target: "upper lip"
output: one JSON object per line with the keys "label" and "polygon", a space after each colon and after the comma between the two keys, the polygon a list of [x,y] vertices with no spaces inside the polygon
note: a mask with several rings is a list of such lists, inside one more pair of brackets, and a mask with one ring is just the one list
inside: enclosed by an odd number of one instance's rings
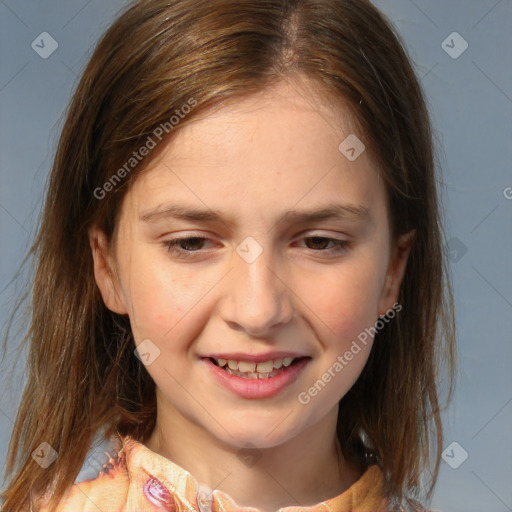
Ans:
{"label": "upper lip", "polygon": [[300,354],[282,351],[276,351],[272,352],[268,352],[263,354],[248,354],[240,352],[224,353],[213,353],[202,357],[209,358],[242,361],[249,361],[257,363],[278,359],[283,359],[287,357],[291,357],[295,359],[303,357],[308,357],[304,354]]}

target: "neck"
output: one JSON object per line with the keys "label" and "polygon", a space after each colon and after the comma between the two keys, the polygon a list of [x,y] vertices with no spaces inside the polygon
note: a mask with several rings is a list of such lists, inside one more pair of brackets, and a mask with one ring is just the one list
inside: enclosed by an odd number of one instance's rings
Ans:
{"label": "neck", "polygon": [[270,512],[286,506],[310,506],[334,497],[348,489],[360,476],[360,472],[343,457],[336,434],[337,409],[334,409],[322,422],[308,428],[282,445],[262,449],[246,447],[241,449],[227,445],[215,438],[208,432],[177,414],[163,416],[159,411],[156,427],[146,445],[153,451],[167,458],[187,471],[200,483],[227,493],[239,506],[253,507]]}

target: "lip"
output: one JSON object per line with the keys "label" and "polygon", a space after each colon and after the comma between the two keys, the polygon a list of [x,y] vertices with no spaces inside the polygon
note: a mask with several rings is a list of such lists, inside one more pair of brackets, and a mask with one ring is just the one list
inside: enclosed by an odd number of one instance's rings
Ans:
{"label": "lip", "polygon": [[[276,376],[263,379],[247,379],[230,374],[216,365],[208,358],[203,358],[201,361],[218,381],[227,389],[243,398],[250,399],[257,399],[270,398],[277,395],[296,380],[307,365],[312,359],[308,357],[304,357],[294,364],[286,368],[283,372]],[[259,359],[265,361],[274,358],[279,358],[282,356],[274,356],[267,359]],[[230,354],[230,358],[236,359],[235,354]],[[240,360],[254,360],[250,359],[244,358],[240,358]],[[223,355],[218,357],[226,358]],[[263,356],[268,358],[268,355]]]}
{"label": "lip", "polygon": [[254,355],[239,352],[235,353],[222,353],[208,354],[201,357],[206,358],[221,359],[241,361],[248,361],[257,363],[261,362],[265,362],[271,360],[279,359],[283,359],[287,357],[291,357],[294,359],[302,358],[308,356],[305,354],[300,354],[288,352],[279,352],[270,352],[262,354]]}

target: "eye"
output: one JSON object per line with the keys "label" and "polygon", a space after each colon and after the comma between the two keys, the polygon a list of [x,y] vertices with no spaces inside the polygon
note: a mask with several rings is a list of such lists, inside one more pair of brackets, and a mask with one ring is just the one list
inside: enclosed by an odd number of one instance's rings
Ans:
{"label": "eye", "polygon": [[[193,258],[205,252],[205,245],[209,243],[214,244],[208,238],[196,236],[189,236],[187,237],[180,237],[168,240],[163,243],[167,251],[180,258]],[[350,241],[329,237],[317,236],[303,237],[299,242],[304,242],[307,249],[315,253],[333,255],[348,250],[350,246]]]}
{"label": "eye", "polygon": [[176,254],[181,257],[193,257],[196,253],[200,252],[203,247],[208,240],[207,238],[194,236],[192,237],[188,237],[176,238],[164,241],[164,245],[169,252]]}
{"label": "eye", "polygon": [[341,252],[348,249],[350,245],[349,241],[329,237],[317,236],[311,236],[309,237],[304,237],[302,240],[304,241],[307,248],[315,252],[332,253]]}

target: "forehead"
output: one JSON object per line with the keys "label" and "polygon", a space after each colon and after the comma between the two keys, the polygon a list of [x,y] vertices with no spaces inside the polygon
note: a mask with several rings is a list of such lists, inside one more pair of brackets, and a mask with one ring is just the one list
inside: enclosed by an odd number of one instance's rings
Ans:
{"label": "forehead", "polygon": [[258,152],[262,159],[267,155],[280,156],[289,160],[293,151],[298,159],[307,155],[308,160],[318,158],[321,151],[336,152],[340,141],[358,129],[355,117],[345,102],[339,99],[335,101],[309,79],[283,81],[248,97],[231,100],[212,109],[177,132],[167,149],[172,153],[176,163],[192,163],[194,159],[209,160],[214,164],[249,155],[254,159]]}
{"label": "forehead", "polygon": [[318,94],[309,83],[283,82],[258,94],[226,104],[192,121],[179,129],[157,158],[136,180],[126,199],[140,212],[177,200],[192,206],[200,206],[221,211],[225,209],[236,211],[239,217],[278,214],[297,205],[303,206],[324,203],[346,202],[367,207],[378,206],[385,194],[377,169],[369,154],[364,150],[355,160],[351,160],[339,149],[344,140],[353,142],[363,137],[349,108],[341,103],[330,102],[325,95]]}

